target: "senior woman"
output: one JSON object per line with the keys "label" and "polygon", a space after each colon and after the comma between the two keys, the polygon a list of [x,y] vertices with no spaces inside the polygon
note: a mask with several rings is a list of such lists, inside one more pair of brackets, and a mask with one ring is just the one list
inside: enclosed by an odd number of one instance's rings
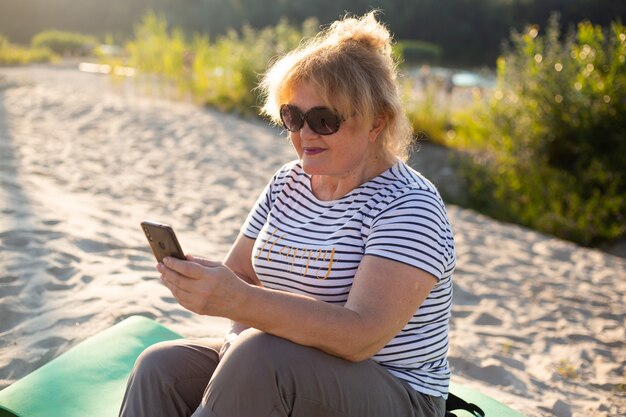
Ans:
{"label": "senior woman", "polygon": [[168,258],[157,267],[162,280],[182,306],[196,313],[229,318],[234,325],[225,340],[188,340],[158,344],[142,353],[130,378],[121,412],[121,416],[207,416],[230,417],[292,416],[340,416],[443,416],[450,374],[447,361],[448,332],[455,254],[451,229],[442,200],[433,184],[403,163],[412,134],[401,108],[389,31],[372,14],[342,19],[270,66],[261,85],[265,95],[264,112],[287,129],[298,159],[283,166],[273,177],[251,211],[223,264],[189,255],[186,261]]}

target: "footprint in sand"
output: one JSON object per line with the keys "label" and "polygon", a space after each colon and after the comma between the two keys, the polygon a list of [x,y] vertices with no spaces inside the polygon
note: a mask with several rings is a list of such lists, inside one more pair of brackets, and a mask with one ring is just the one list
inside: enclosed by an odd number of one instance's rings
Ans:
{"label": "footprint in sand", "polygon": [[14,230],[15,231],[11,231],[0,233],[0,242],[2,242],[2,246],[6,247],[8,249],[22,249],[27,247],[32,241],[31,237],[26,235],[26,232]]}
{"label": "footprint in sand", "polygon": [[66,281],[68,280],[77,273],[76,269],[72,267],[60,267],[55,266],[47,268],[47,272],[51,274],[55,279],[62,281]]}
{"label": "footprint in sand", "polygon": [[76,239],[74,242],[76,246],[85,252],[92,253],[105,252],[114,249],[120,249],[119,246],[104,242],[90,239]]}
{"label": "footprint in sand", "polygon": [[483,312],[478,316],[474,322],[474,324],[484,326],[498,326],[502,325],[503,321],[500,319],[488,313]]}
{"label": "footprint in sand", "polygon": [[4,276],[0,276],[0,284],[9,284],[14,282],[18,280],[19,278],[19,276],[15,275],[2,275]]}

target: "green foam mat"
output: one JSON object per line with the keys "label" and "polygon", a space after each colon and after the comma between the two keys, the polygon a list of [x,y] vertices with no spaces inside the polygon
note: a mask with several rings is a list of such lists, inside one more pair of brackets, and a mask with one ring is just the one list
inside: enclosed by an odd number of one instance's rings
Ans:
{"label": "green foam mat", "polygon": [[0,392],[0,417],[114,417],[118,415],[128,378],[136,359],[145,348],[160,341],[176,339],[182,336],[151,320],[143,317],[133,316],[87,339],[40,368],[6,388]]}
{"label": "green foam mat", "polygon": [[[466,402],[475,404],[483,410],[485,414],[485,417],[525,417],[524,415],[512,409],[489,396],[466,386],[457,383],[451,382],[450,387],[450,392],[466,401]],[[476,417],[475,415],[467,411],[459,410],[454,410],[453,413],[458,417]]]}

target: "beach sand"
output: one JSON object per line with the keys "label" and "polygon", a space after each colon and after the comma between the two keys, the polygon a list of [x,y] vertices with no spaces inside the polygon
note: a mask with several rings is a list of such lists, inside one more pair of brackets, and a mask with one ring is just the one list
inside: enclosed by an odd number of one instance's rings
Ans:
{"label": "beach sand", "polygon": [[[193,315],[178,305],[154,272],[155,263],[138,224],[144,217],[173,224],[185,251],[217,259],[224,257],[249,209],[275,170],[294,157],[286,138],[263,121],[224,114],[185,103],[173,102],[139,94],[131,84],[112,85],[106,76],[81,73],[69,67],[36,66],[0,69],[0,388],[6,387],[86,338],[133,314],[148,316],[186,336],[221,336],[226,320]],[[450,347],[453,380],[481,390],[529,416],[626,416],[626,259],[578,246],[513,225],[500,223],[466,209],[448,206],[455,233],[458,256]]]}

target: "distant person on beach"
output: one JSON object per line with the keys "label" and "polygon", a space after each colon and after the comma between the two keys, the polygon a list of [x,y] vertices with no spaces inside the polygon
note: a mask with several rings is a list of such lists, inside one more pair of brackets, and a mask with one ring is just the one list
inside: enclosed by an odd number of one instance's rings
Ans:
{"label": "distant person on beach", "polygon": [[273,64],[266,73],[260,87],[265,94],[264,113],[287,130],[298,160],[284,164],[269,181],[241,228],[240,233],[223,263],[189,255],[187,262],[167,257],[157,268],[164,283],[182,306],[198,314],[231,318],[233,326],[225,339],[197,339],[166,342],[151,346],[137,359],[119,415],[126,417],[218,416],[223,417],[295,416],[424,417],[443,416],[450,377],[447,356],[455,250],[452,233],[444,205],[434,185],[404,163],[413,134],[402,107],[391,50],[391,35],[372,12],[362,17],[345,17]]}

